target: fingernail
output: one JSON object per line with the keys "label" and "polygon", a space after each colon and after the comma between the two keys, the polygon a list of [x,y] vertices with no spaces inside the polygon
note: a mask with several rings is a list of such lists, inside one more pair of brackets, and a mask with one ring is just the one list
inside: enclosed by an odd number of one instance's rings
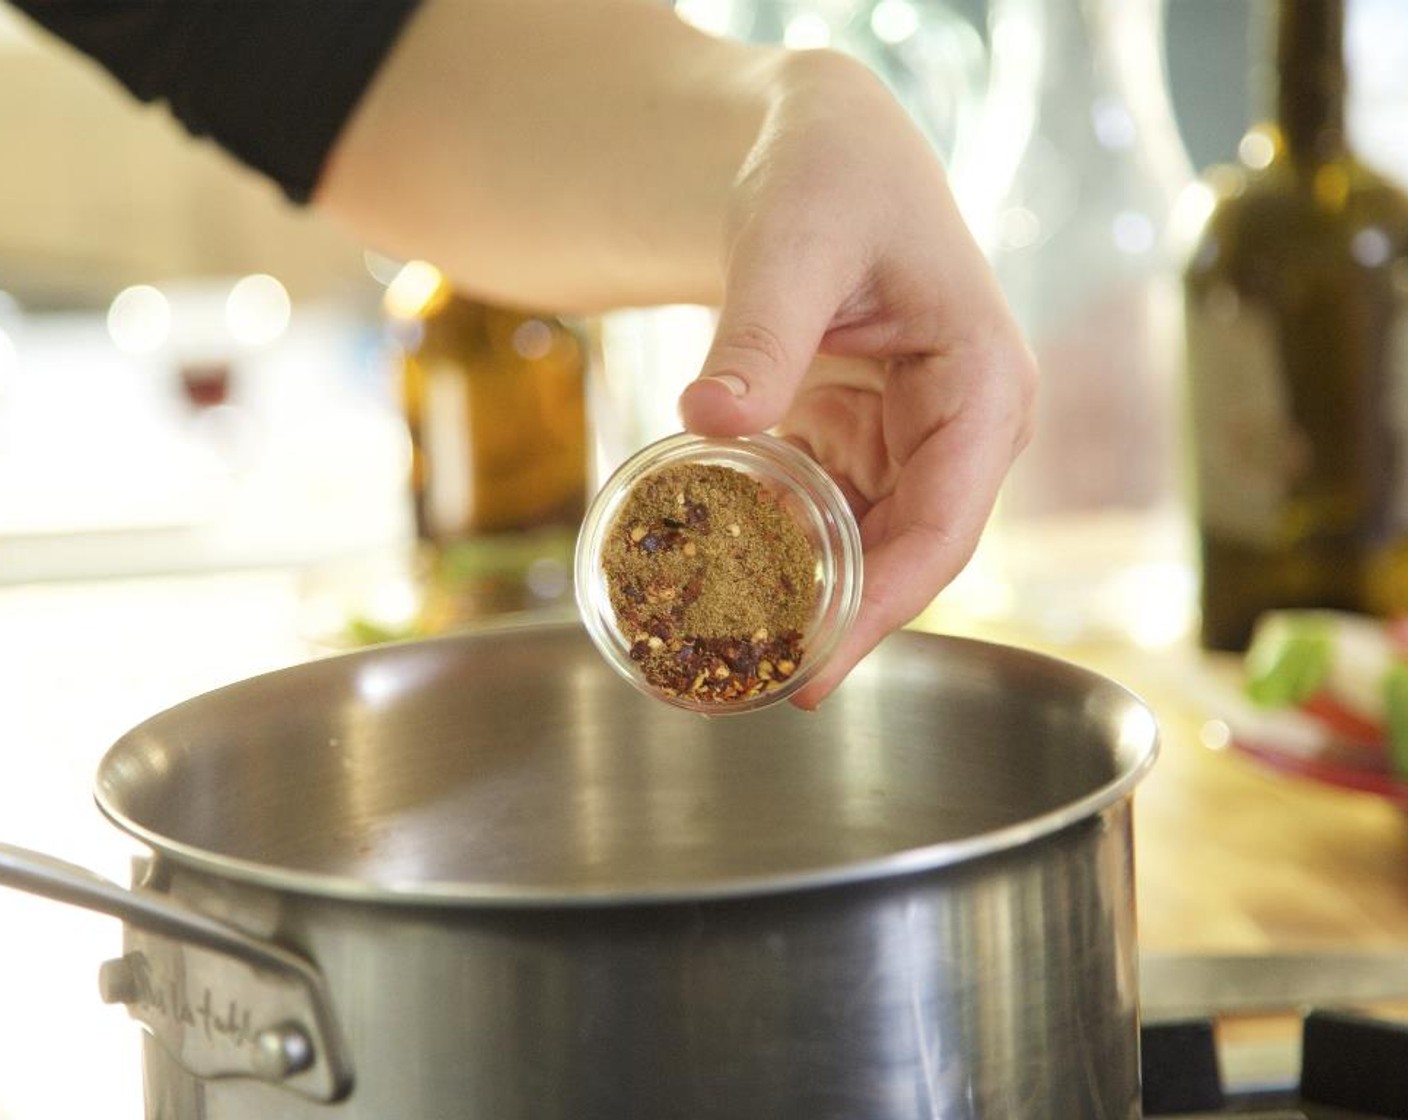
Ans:
{"label": "fingernail", "polygon": [[729,393],[735,397],[741,397],[746,394],[748,387],[746,382],[737,375],[726,373],[704,375],[700,380],[713,382],[719,384],[727,389]]}

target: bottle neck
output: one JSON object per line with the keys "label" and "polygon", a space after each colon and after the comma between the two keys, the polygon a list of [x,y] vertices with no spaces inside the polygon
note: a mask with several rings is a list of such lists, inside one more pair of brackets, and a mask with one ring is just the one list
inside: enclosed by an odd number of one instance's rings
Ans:
{"label": "bottle neck", "polygon": [[1343,52],[1343,0],[1279,0],[1277,10],[1276,59],[1276,119],[1286,155],[1296,163],[1324,163],[1345,154],[1346,148],[1344,117],[1346,74]]}

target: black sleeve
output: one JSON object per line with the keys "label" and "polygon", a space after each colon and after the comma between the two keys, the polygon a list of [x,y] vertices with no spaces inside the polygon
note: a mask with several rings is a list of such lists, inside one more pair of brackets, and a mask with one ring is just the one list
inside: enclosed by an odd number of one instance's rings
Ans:
{"label": "black sleeve", "polygon": [[418,0],[12,0],[40,24],[97,60],[141,101],[165,100],[181,123],[195,136],[208,136],[241,161],[274,179],[296,203],[309,200],[328,152]]}

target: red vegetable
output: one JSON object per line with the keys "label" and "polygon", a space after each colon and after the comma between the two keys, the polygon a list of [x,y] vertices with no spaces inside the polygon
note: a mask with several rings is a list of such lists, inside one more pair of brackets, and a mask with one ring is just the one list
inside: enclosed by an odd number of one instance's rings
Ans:
{"label": "red vegetable", "polygon": [[1301,702],[1299,706],[1304,713],[1317,720],[1347,745],[1362,746],[1380,750],[1384,747],[1387,732],[1385,727],[1349,709],[1331,694],[1322,690],[1316,692]]}

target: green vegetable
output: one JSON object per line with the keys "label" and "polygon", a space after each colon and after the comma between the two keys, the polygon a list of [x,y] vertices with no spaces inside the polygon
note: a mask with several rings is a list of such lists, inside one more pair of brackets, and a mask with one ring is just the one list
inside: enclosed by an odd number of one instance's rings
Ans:
{"label": "green vegetable", "polygon": [[1275,620],[1276,624],[1259,628],[1246,658],[1247,691],[1252,700],[1265,707],[1292,707],[1307,699],[1322,687],[1329,675],[1334,651],[1333,639],[1327,627],[1319,619],[1295,619],[1285,617]]}
{"label": "green vegetable", "polygon": [[1391,666],[1385,676],[1383,684],[1387,716],[1389,765],[1393,772],[1401,777],[1408,778],[1408,663],[1398,662]]}

